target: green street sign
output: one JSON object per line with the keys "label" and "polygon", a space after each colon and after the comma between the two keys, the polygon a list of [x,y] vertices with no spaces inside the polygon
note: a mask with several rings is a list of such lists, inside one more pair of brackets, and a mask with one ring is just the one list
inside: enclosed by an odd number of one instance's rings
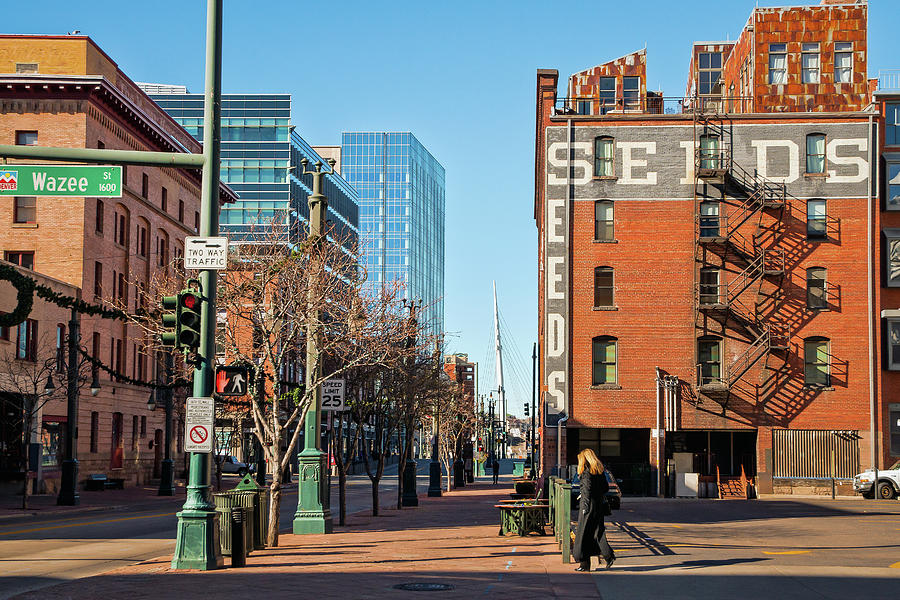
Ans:
{"label": "green street sign", "polygon": [[0,195],[7,196],[81,196],[117,198],[122,196],[122,166],[63,165],[0,165]]}

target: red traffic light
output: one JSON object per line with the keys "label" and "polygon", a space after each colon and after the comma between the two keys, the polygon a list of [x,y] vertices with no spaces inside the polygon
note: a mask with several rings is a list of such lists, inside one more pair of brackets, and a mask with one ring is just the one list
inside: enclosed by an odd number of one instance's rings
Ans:
{"label": "red traffic light", "polygon": [[181,297],[183,306],[187,308],[192,310],[196,309],[199,305],[200,301],[199,297],[193,294],[183,294]]}

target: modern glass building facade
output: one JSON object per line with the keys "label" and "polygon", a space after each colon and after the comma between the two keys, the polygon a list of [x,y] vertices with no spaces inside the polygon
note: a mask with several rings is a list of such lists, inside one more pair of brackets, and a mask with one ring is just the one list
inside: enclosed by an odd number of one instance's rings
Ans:
{"label": "modern glass building facade", "polygon": [[[234,241],[251,241],[255,224],[273,219],[290,225],[295,241],[302,236],[309,212],[307,199],[312,190],[312,176],[304,175],[300,160],[304,157],[312,163],[323,159],[291,127],[291,96],[287,94],[224,94],[222,103],[221,179],[237,192],[241,199],[232,206],[223,207],[220,216],[221,229]],[[323,192],[328,200],[328,215],[334,235],[354,243],[358,240],[359,209],[357,191],[336,173],[325,177]],[[203,95],[186,93],[151,93],[159,88],[159,84],[141,84],[153,99],[199,141],[203,138]]]}
{"label": "modern glass building facade", "polygon": [[419,319],[437,333],[442,332],[444,323],[443,297],[444,293],[445,219],[445,172],[443,167],[410,132],[345,132],[342,136],[341,155],[342,175],[359,193],[360,218],[359,223],[364,265],[373,286],[393,281],[403,282],[407,298],[422,303],[423,309]]}

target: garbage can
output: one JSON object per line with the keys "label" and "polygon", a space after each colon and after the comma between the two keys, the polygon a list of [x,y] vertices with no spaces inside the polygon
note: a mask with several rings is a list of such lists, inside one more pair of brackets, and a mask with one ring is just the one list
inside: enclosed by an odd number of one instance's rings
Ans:
{"label": "garbage can", "polygon": [[513,477],[524,477],[524,462],[520,461],[515,461],[513,464]]}
{"label": "garbage can", "polygon": [[219,518],[219,527],[221,551],[223,555],[230,556],[232,552],[231,525],[232,519],[232,510],[236,508],[244,508],[243,523],[246,554],[254,548],[250,541],[254,539],[253,514],[252,496],[249,497],[249,506],[244,505],[248,500],[234,494],[234,490],[229,492],[214,493],[213,496]]}
{"label": "garbage can", "polygon": [[253,545],[254,549],[264,549],[266,545],[267,532],[269,517],[269,492],[268,488],[263,487],[258,484],[251,475],[247,475],[242,480],[231,492],[240,492],[244,494],[252,494],[253,498],[252,505],[254,510],[253,521]]}

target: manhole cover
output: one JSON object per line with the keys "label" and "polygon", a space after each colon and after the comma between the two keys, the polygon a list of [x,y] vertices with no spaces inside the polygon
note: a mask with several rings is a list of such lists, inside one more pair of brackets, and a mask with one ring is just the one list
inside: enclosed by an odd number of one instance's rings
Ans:
{"label": "manhole cover", "polygon": [[454,589],[454,586],[449,584],[435,583],[404,583],[395,585],[392,587],[395,589],[407,591],[446,591]]}

